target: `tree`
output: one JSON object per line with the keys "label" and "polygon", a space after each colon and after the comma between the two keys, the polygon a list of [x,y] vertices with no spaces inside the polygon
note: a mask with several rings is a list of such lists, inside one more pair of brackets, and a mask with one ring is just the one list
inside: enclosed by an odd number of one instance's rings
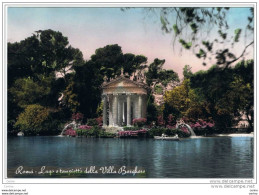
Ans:
{"label": "tree", "polygon": [[97,108],[100,103],[101,99],[101,84],[103,83],[103,79],[102,70],[100,70],[98,65],[94,62],[90,60],[90,61],[86,62],[83,66],[74,67],[74,72],[64,93],[63,101],[63,105],[69,109],[71,113],[80,112],[87,118],[92,118],[96,116],[96,112]]}
{"label": "tree", "polygon": [[134,78],[136,73],[138,71],[142,72],[141,71],[146,68],[147,59],[148,58],[142,55],[136,55],[129,53],[127,53],[123,55],[124,61],[122,65],[124,74],[128,74],[130,76],[134,75]]}
{"label": "tree", "polygon": [[63,36],[62,33],[51,30],[45,30],[43,31],[39,30],[33,35],[18,43],[8,43],[8,74],[10,78],[8,83],[12,84],[12,82],[18,78],[26,77],[30,76],[34,79],[39,79],[37,75],[43,75],[48,77],[56,71],[58,72],[60,71],[62,72],[70,66],[77,64],[82,64],[83,61],[82,54],[78,49],[75,49],[69,45],[68,38]]}
{"label": "tree", "polygon": [[[19,42],[13,43],[8,43],[8,120],[8,124],[13,124],[20,112],[29,104],[38,104],[56,109],[59,107],[58,98],[60,94],[65,88],[67,84],[66,81],[69,77],[66,72],[72,67],[77,66],[81,66],[84,62],[81,51],[70,46],[68,40],[68,38],[63,36],[62,33],[51,30],[40,31],[35,32],[33,35]],[[58,72],[62,72],[63,76],[57,80],[56,76]],[[13,126],[11,125],[7,128],[13,128]]]}
{"label": "tree", "polygon": [[49,109],[39,105],[35,104],[32,105],[28,105],[25,110],[25,111],[20,114],[16,123],[15,122],[15,126],[17,126],[24,132],[29,135],[34,135],[39,134],[43,127],[43,123],[48,119],[49,115]]}
{"label": "tree", "polygon": [[162,68],[165,62],[165,60],[161,60],[157,58],[148,66],[148,69],[146,73],[145,72],[146,79],[146,83],[150,86],[153,82],[157,83],[161,83],[165,86],[170,82],[175,81],[179,81],[179,78],[177,73],[176,73],[172,70],[166,70]]}
{"label": "tree", "polygon": [[184,79],[190,79],[190,78],[193,74],[191,70],[191,67],[189,65],[185,65],[183,69],[183,73]]}
{"label": "tree", "polygon": [[116,44],[114,45],[108,45],[102,48],[96,49],[95,54],[91,56],[91,60],[100,70],[102,75],[103,75],[107,76],[108,80],[117,76],[121,74],[121,70],[123,62],[123,54],[121,48],[121,47]]}
{"label": "tree", "polygon": [[253,127],[253,104],[254,106],[253,97],[253,59],[248,61],[242,61],[232,68],[228,68],[223,71],[221,67],[214,66],[207,71],[201,71],[194,74],[191,78],[191,87],[198,91],[203,95],[203,99],[206,103],[206,107],[211,116],[215,121],[217,126],[223,128],[227,127],[231,127],[235,121],[234,119],[239,116],[243,113],[245,113],[250,124],[251,130]]}

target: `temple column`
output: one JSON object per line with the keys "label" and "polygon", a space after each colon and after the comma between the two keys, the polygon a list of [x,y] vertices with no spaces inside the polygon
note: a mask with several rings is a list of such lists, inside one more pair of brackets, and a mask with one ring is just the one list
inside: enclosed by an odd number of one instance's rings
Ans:
{"label": "temple column", "polygon": [[113,112],[113,122],[114,126],[117,126],[118,122],[118,95],[116,95],[118,94],[114,95],[114,99]]}
{"label": "temple column", "polygon": [[118,100],[118,125],[121,126],[122,124],[122,101]]}
{"label": "temple column", "polygon": [[109,97],[109,126],[112,126],[113,122],[113,121],[112,118],[113,120],[112,109],[113,101],[113,97],[111,94]]}
{"label": "temple column", "polygon": [[142,112],[143,108],[142,101],[143,103],[142,99],[142,95],[139,95],[138,101],[138,105],[139,109],[138,118],[142,118]]}
{"label": "temple column", "polygon": [[127,126],[131,126],[131,99],[130,95],[127,95]]}
{"label": "temple column", "polygon": [[103,126],[107,126],[107,98],[105,94],[103,97]]}

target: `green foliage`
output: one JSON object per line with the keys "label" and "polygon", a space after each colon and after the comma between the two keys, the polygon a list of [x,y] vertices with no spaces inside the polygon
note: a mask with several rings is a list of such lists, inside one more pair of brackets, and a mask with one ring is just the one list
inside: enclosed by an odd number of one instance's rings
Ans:
{"label": "green foliage", "polygon": [[17,127],[24,132],[29,135],[34,134],[34,135],[39,133],[43,130],[44,130],[42,126],[48,119],[49,115],[49,109],[39,105],[35,104],[31,105],[28,105],[25,110],[25,111],[21,113],[18,117],[18,119],[15,125]]}
{"label": "green foliage", "polygon": [[165,60],[161,60],[157,58],[148,66],[148,69],[146,73],[145,73],[147,85],[151,85],[151,83],[155,81],[164,85],[165,86],[170,82],[175,81],[179,81],[179,78],[177,73],[176,73],[172,70],[163,70],[162,68],[165,62]]}
{"label": "green foliage", "polygon": [[[19,42],[13,43],[8,43],[8,121],[14,121],[27,105],[34,104],[38,104],[55,109],[59,106],[58,98],[66,86],[66,79],[69,77],[67,71],[72,67],[76,65],[80,67],[84,62],[82,54],[80,50],[72,48],[69,44],[68,39],[62,35],[62,33],[51,30],[37,31],[31,36]],[[14,128],[13,123],[9,122],[8,131]],[[57,72],[61,73],[64,77],[57,79],[56,74]],[[66,112],[66,108],[62,111]],[[53,125],[55,121],[53,118]]]}
{"label": "green foliage", "polygon": [[235,30],[234,35],[235,33],[234,41],[237,42],[239,41],[240,35],[242,30],[239,28]]}
{"label": "green foliage", "polygon": [[185,49],[190,49],[192,45],[192,42],[188,42],[188,44],[185,40],[181,39],[179,41]]}
{"label": "green foliage", "polygon": [[75,82],[71,81],[73,82],[70,82],[66,88],[63,93],[64,96],[62,100],[63,101],[63,105],[64,103],[68,109],[69,108],[73,114],[74,113],[77,112],[79,109],[80,104],[78,98],[78,96],[75,92],[74,94]]}
{"label": "green foliage", "polygon": [[225,40],[227,37],[227,33],[223,33],[220,29],[218,32],[221,38]]}
{"label": "green foliage", "polygon": [[189,65],[185,65],[183,69],[183,73],[184,79],[190,79],[190,78],[193,74],[191,70],[191,67]]}
{"label": "green foliage", "polygon": [[[179,42],[183,48],[189,50],[193,47],[193,52],[196,57],[201,58],[203,57],[202,65],[207,65],[209,61],[213,58],[218,66],[227,67],[242,58],[245,57],[247,48],[253,44],[254,16],[254,8],[250,8],[250,13],[247,14],[247,24],[245,25],[240,23],[240,25],[231,36],[229,29],[230,29],[229,22],[231,17],[229,9],[238,9],[236,8],[210,7],[168,7],[164,8],[147,8],[148,11],[155,11],[155,13],[159,13],[162,32],[173,34],[174,44]],[[250,40],[247,44],[243,44],[241,55],[237,56],[232,51],[235,42],[238,42],[242,31],[247,32],[244,38]],[[210,40],[204,42],[203,37],[214,31],[219,33]],[[205,46],[209,53],[201,52],[201,45]],[[240,51],[240,46],[238,46],[238,51]],[[232,54],[230,58],[226,57]],[[232,38],[234,36],[234,42],[233,42]]]}
{"label": "green foliage", "polygon": [[174,31],[176,35],[180,34],[180,31],[177,25],[175,23],[173,26]]}
{"label": "green foliage", "polygon": [[123,55],[123,64],[122,69],[123,67],[123,72],[124,74],[128,74],[130,76],[135,75],[136,72],[139,71],[143,70],[146,66],[145,63],[147,63],[147,57],[146,57],[142,55],[136,55],[129,53],[127,53]]}
{"label": "green foliage", "polygon": [[147,109],[147,123],[149,124],[153,122],[154,121],[156,121],[158,114],[158,109],[154,102],[154,98],[152,94],[148,94]]}
{"label": "green foliage", "polygon": [[202,57],[205,59],[206,58],[206,54],[204,50],[202,49],[201,49],[198,51],[200,52],[195,55],[199,58],[203,58]]}
{"label": "green foliage", "polygon": [[155,85],[155,89],[154,90],[156,94],[162,95],[163,94],[163,90],[162,86],[158,85]]}
{"label": "green foliage", "polygon": [[116,134],[107,132],[105,131],[101,128],[97,126],[94,126],[90,129],[76,129],[77,136],[89,137],[102,138],[113,138],[117,135]]}
{"label": "green foliage", "polygon": [[216,66],[214,66],[207,71],[201,71],[194,74],[191,78],[191,87],[193,88],[201,94],[203,94],[202,99],[204,108],[208,114],[207,115],[208,117],[212,117],[215,122],[216,122],[217,128],[221,129],[227,127],[231,127],[236,117],[240,116],[240,113],[245,113],[252,129],[253,125],[253,96],[253,68],[254,64],[252,60],[247,61],[242,61],[232,68],[222,69]]}
{"label": "green foliage", "polygon": [[193,32],[193,33],[197,33],[198,29],[198,27],[196,23],[191,23],[190,26]]}
{"label": "green foliage", "polygon": [[102,116],[103,114],[103,101],[101,101],[101,102],[97,108],[96,112],[97,116]]}
{"label": "green foliage", "polygon": [[116,76],[120,75],[123,62],[123,54],[121,48],[121,47],[116,44],[114,45],[108,45],[102,48],[96,49],[95,54],[91,56],[91,59],[94,64],[101,70],[101,74],[104,75],[106,75],[108,79],[115,78],[115,76]]}
{"label": "green foliage", "polygon": [[92,126],[97,126],[98,124],[97,120],[94,118],[90,119],[87,120],[87,125]]}
{"label": "green foliage", "polygon": [[166,118],[169,114],[173,114],[176,118],[187,117],[192,120],[196,120],[200,118],[207,118],[207,112],[205,103],[202,94],[198,93],[198,90],[192,89],[190,85],[190,79],[185,79],[181,85],[176,87],[173,89],[165,93],[164,98],[165,103],[163,107],[163,113]]}
{"label": "green foliage", "polygon": [[208,51],[211,51],[213,47],[213,43],[211,43],[207,41],[202,41],[202,43],[206,48]]}
{"label": "green foliage", "polygon": [[[12,95],[14,103],[23,108],[30,104],[33,104],[41,102],[43,103],[44,101],[50,93],[51,91],[50,87],[51,85],[51,81],[49,78],[45,78],[43,77],[40,81],[36,82],[35,82],[30,78],[21,78],[16,80],[13,85],[9,90]],[[47,103],[46,101],[45,104]]]}
{"label": "green foliage", "polygon": [[123,130],[126,131],[134,131],[142,129],[142,127],[135,126],[133,127],[125,127],[127,126],[123,127]]}
{"label": "green foliage", "polygon": [[184,114],[187,110],[189,108],[190,100],[191,102],[189,95],[191,89],[190,88],[190,81],[188,80],[184,80],[182,84],[169,91],[166,92],[164,96],[164,100],[167,105],[172,107],[177,110],[181,113]]}

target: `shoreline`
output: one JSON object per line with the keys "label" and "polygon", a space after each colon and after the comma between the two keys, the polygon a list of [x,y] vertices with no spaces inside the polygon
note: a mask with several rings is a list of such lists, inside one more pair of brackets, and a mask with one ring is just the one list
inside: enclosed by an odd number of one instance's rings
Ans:
{"label": "shoreline", "polygon": [[223,134],[217,134],[214,136],[219,137],[225,137],[223,136],[232,137],[254,137],[254,133],[253,132],[251,133],[237,133]]}
{"label": "shoreline", "polygon": [[[254,133],[253,132],[251,133],[237,133],[221,134],[215,134],[204,136],[205,135],[200,135],[194,136],[183,138],[181,139],[187,139],[194,138],[192,139],[199,138],[206,138],[223,137],[254,137]],[[70,136],[58,135],[47,135],[41,136],[37,135],[37,137],[68,137]],[[9,136],[12,137],[34,137],[32,136]],[[112,137],[108,137],[106,138],[111,138]],[[79,137],[81,136],[77,136],[75,137]],[[155,138],[150,138],[153,139]],[[103,137],[105,138],[107,137]],[[116,138],[115,136],[114,138]]]}

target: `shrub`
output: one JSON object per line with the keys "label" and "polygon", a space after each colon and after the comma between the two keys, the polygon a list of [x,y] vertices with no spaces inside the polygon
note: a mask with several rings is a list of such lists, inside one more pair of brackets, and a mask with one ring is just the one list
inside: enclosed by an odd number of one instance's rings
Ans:
{"label": "shrub", "polygon": [[78,127],[78,129],[87,130],[92,128],[92,126],[84,125],[82,125]]}
{"label": "shrub", "polygon": [[87,125],[92,126],[98,126],[98,123],[96,119],[94,118],[90,119],[87,120]]}
{"label": "shrub", "polygon": [[71,129],[67,129],[65,133],[65,135],[74,136],[78,135],[77,134],[75,130]]}
{"label": "shrub", "polygon": [[106,131],[101,131],[99,137],[104,138],[113,138],[117,135],[115,133],[105,132]]}
{"label": "shrub", "polygon": [[152,128],[148,131],[148,133],[149,137],[160,136],[164,133],[166,132],[166,128],[160,127],[154,127]]}
{"label": "shrub", "polygon": [[140,130],[142,128],[140,127],[136,127],[138,126],[134,127],[123,127],[123,130],[126,131],[133,131]]}
{"label": "shrub", "polygon": [[77,129],[76,130],[77,135],[79,136],[94,137],[101,137],[99,136],[103,135],[104,130],[97,126],[93,126],[83,125],[81,126]]}
{"label": "shrub", "polygon": [[172,114],[169,114],[168,117],[167,124],[170,126],[172,126],[176,123],[175,118]]}
{"label": "shrub", "polygon": [[147,120],[146,118],[137,118],[133,119],[133,125],[138,127],[142,127],[146,124]]}
{"label": "shrub", "polygon": [[73,113],[72,115],[72,119],[76,121],[77,122],[81,122],[83,120],[83,116],[85,116],[81,113]]}
{"label": "shrub", "polygon": [[50,120],[49,115],[50,112],[49,109],[37,104],[31,104],[33,105],[28,105],[25,109],[25,111],[20,114],[19,113],[18,119],[15,124],[15,127],[17,127],[27,135],[35,135],[40,133],[45,130],[49,130],[45,128],[44,128],[43,124],[49,120]]}
{"label": "shrub", "polygon": [[157,118],[157,125],[160,126],[164,126],[165,124],[165,122],[162,115],[159,115]]}
{"label": "shrub", "polygon": [[201,119],[200,119],[195,123],[190,124],[191,127],[197,136],[198,135],[213,134],[215,131],[215,123],[212,121],[210,121],[208,122]]}

